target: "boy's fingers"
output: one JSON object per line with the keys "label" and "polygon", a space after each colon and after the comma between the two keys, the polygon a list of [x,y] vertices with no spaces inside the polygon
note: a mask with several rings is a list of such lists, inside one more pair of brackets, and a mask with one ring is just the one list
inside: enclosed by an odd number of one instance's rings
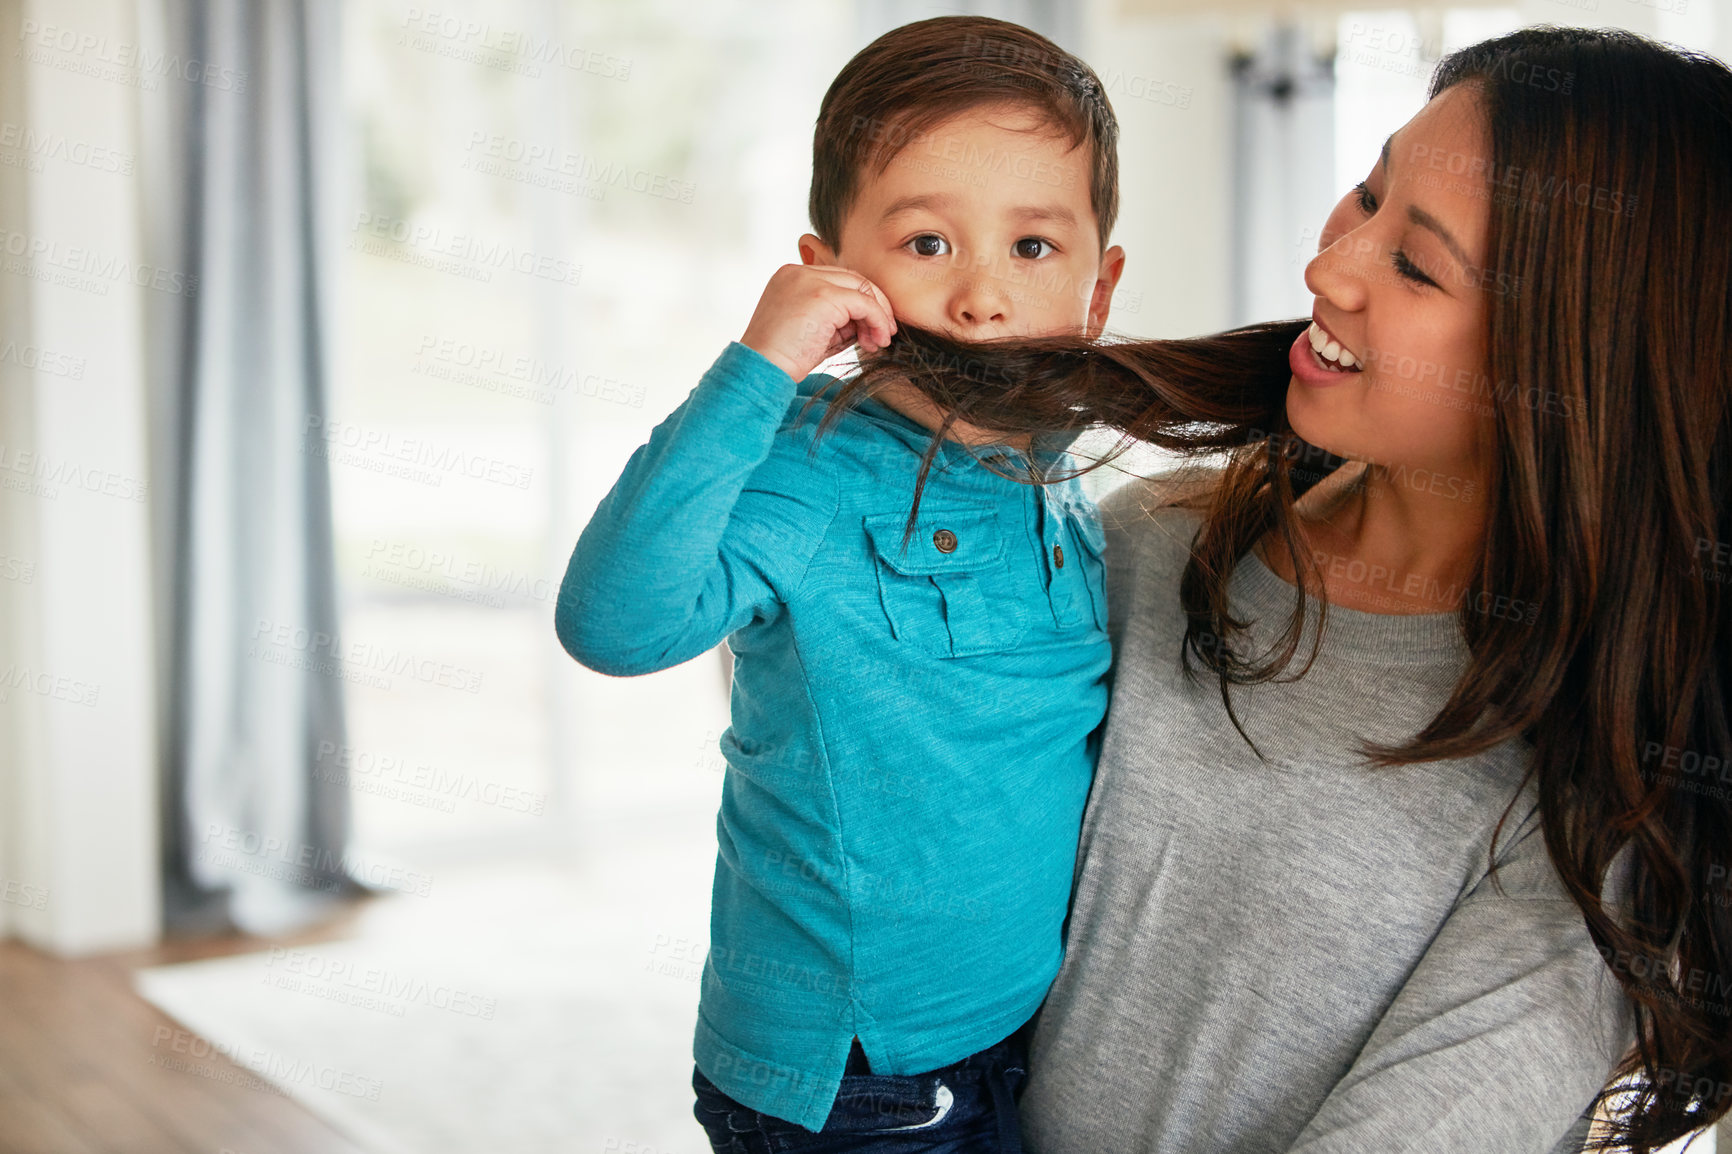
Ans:
{"label": "boy's fingers", "polygon": [[847,311],[851,323],[848,327],[854,330],[856,342],[874,348],[883,348],[889,343],[891,332],[891,323],[888,311],[875,297],[856,290],[851,290],[839,296],[838,304]]}
{"label": "boy's fingers", "polygon": [[895,327],[892,313],[888,301],[877,287],[857,274],[850,274],[851,278],[845,289],[839,284],[833,297],[854,322],[860,337],[881,349],[889,343]]}
{"label": "boy's fingers", "polygon": [[888,343],[896,328],[893,309],[887,297],[875,283],[855,270],[834,266],[808,266],[805,270],[808,274],[817,274],[830,284],[870,301],[878,307],[870,314],[865,316],[851,306],[846,306],[851,317],[866,320],[876,343],[881,347]]}
{"label": "boy's fingers", "polygon": [[862,277],[859,291],[870,294],[881,308],[882,334],[878,341],[880,347],[887,345],[896,328],[893,308],[884,293],[869,279]]}

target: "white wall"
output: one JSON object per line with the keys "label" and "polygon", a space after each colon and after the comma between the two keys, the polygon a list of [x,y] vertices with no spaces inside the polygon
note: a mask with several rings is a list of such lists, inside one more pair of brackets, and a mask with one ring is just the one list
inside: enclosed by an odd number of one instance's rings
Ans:
{"label": "white wall", "polygon": [[0,928],[44,949],[71,954],[150,943],[159,932],[152,612],[146,505],[155,495],[147,476],[139,298],[155,270],[140,266],[136,167],[137,93],[144,84],[176,82],[122,62],[135,40],[131,6],[118,0],[0,0],[0,49],[8,58],[0,119],[0,420],[0,911]]}
{"label": "white wall", "polygon": [[1223,60],[1228,46],[1228,29],[1212,17],[1152,18],[1125,14],[1116,4],[1096,2],[1089,11],[1082,53],[1103,81],[1120,124],[1121,200],[1113,241],[1124,247],[1128,258],[1109,324],[1113,331],[1140,337],[1177,337],[1216,331],[1229,324],[1230,260],[1230,92]]}

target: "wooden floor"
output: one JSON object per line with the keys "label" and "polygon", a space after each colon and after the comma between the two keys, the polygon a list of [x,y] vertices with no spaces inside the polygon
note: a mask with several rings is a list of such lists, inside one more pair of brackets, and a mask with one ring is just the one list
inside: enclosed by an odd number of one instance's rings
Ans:
{"label": "wooden floor", "polygon": [[[144,967],[345,939],[366,898],[312,934],[280,939],[239,936],[160,945],[148,950],[77,960],[57,959],[15,942],[0,941],[0,1154],[368,1154],[364,1149],[242,1067],[188,1042],[193,1036],[138,995],[132,987],[132,971]],[[1722,1154],[1732,1154],[1732,1127],[1723,1123],[1720,1134]]]}
{"label": "wooden floor", "polygon": [[247,1070],[212,1052],[133,991],[132,971],[141,967],[341,938],[355,911],[313,934],[282,940],[238,936],[81,960],[59,960],[16,942],[0,941],[0,1154],[365,1154],[364,1150]]}

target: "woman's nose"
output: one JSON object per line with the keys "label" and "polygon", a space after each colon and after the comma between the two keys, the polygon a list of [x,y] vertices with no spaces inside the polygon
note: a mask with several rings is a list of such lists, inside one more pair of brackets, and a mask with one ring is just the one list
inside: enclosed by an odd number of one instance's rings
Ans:
{"label": "woman's nose", "polygon": [[1352,230],[1330,238],[1327,229],[1322,239],[1327,244],[1304,268],[1304,281],[1309,291],[1343,311],[1356,311],[1364,306],[1369,272],[1374,266],[1378,256],[1377,244],[1361,230]]}

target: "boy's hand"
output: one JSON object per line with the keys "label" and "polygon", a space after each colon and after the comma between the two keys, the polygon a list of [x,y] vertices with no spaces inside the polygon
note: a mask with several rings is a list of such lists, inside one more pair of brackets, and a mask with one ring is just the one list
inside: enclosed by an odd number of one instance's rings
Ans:
{"label": "boy's hand", "polygon": [[862,274],[836,266],[784,264],[771,278],[740,341],[799,381],[812,372],[818,364],[856,343],[864,353],[880,350],[887,345],[896,328],[890,304],[880,289]]}

